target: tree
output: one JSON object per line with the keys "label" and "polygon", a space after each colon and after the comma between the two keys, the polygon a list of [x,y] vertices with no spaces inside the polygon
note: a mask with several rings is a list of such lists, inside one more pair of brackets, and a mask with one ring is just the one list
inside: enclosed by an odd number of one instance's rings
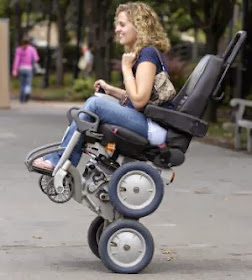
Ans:
{"label": "tree", "polygon": [[206,49],[207,53],[211,53],[216,54],[218,53],[218,45],[219,41],[232,17],[234,5],[236,1],[234,0],[206,0],[202,1],[198,0],[188,0],[190,14],[193,21],[194,27],[201,28],[204,32],[206,36]]}
{"label": "tree", "polygon": [[[210,54],[218,54],[218,45],[219,41],[232,17],[235,0],[206,0],[202,1],[198,0],[188,0],[190,14],[194,24],[194,28],[199,28],[203,30],[206,36],[206,52]],[[217,116],[217,105],[212,101],[210,101],[206,112],[205,116],[207,120],[212,122],[216,122]]]}
{"label": "tree", "polygon": [[252,2],[248,0],[243,0],[243,28],[246,32],[247,30],[247,35],[246,44],[245,44],[243,53],[242,57],[243,65],[243,69],[245,69],[242,74],[242,86],[241,95],[243,98],[247,98],[245,97],[250,94],[251,88],[252,65],[252,13]]}
{"label": "tree", "polygon": [[[22,23],[21,25],[22,19],[22,15],[24,7],[24,3],[22,1],[14,0],[10,2],[10,8],[14,8],[13,15],[13,16],[11,19],[11,26],[12,24],[14,31],[15,29],[14,36],[14,49],[19,45],[23,34],[22,27]],[[13,24],[12,22],[13,20]]]}
{"label": "tree", "polygon": [[110,63],[110,50],[112,42],[113,34],[114,34],[113,29],[114,10],[112,1],[108,0],[85,0],[85,16],[86,20],[85,22],[88,27],[88,31],[87,36],[88,42],[92,44],[95,48],[95,55],[94,66],[95,70],[96,78],[102,78],[106,80],[110,80],[110,71],[109,67]]}
{"label": "tree", "polygon": [[63,62],[64,48],[66,40],[66,23],[65,18],[66,12],[71,0],[55,0],[56,13],[57,17],[58,37],[58,46],[56,60],[56,81],[57,85],[63,85],[64,83],[64,73]]}

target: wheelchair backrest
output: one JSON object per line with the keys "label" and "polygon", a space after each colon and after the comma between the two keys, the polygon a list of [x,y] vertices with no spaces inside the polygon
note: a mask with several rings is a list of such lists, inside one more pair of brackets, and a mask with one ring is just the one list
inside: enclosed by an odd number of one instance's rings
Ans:
{"label": "wheelchair backrest", "polygon": [[[209,98],[214,91],[223,71],[223,59],[217,56],[213,55],[206,55],[201,59],[188,79],[185,84],[180,91],[173,100],[176,110],[197,117],[201,118],[205,111]],[[167,136],[166,142],[169,147],[177,148],[184,152],[186,151],[193,136],[182,132],[175,129],[169,129]]]}
{"label": "wheelchair backrest", "polygon": [[196,117],[202,117],[206,107],[209,98],[214,91],[217,84],[218,79],[220,78],[222,71],[223,59],[217,56],[213,55],[205,55],[200,61],[188,79],[183,87],[177,95],[173,100],[176,110],[192,115]]}

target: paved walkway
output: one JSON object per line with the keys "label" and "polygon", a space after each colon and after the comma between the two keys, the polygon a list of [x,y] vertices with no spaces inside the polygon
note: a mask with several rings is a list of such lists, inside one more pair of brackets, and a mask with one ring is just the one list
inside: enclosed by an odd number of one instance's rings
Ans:
{"label": "paved walkway", "polygon": [[239,152],[193,142],[188,151],[185,162],[182,166],[175,168],[176,174],[175,182],[167,188],[162,204],[156,212],[142,221],[152,232],[156,246],[154,258],[150,265],[139,275],[116,275],[107,270],[100,261],[89,250],[86,239],[87,228],[95,216],[88,209],[72,200],[62,205],[54,204],[38,189],[38,174],[28,172],[23,164],[26,154],[35,147],[59,140],[67,123],[64,111],[73,104],[31,102],[22,106],[14,102],[11,110],[0,110],[0,234],[0,279],[76,279],[96,279],[100,277],[111,280],[118,276],[122,279],[171,279],[175,280],[230,279],[252,279],[252,171],[252,156],[243,151]]}

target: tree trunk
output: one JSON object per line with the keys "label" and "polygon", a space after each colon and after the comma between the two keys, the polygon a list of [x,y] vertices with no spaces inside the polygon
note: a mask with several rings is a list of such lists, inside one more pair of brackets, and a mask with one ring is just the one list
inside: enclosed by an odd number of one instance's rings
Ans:
{"label": "tree trunk", "polygon": [[206,38],[206,53],[209,54],[218,54],[218,47],[219,37],[217,37],[215,33],[211,30],[207,30],[206,32],[205,30]]}
{"label": "tree trunk", "polygon": [[48,6],[48,16],[47,21],[48,19],[47,30],[47,44],[45,56],[45,72],[43,81],[42,86],[42,88],[47,88],[49,85],[49,74],[51,62],[51,53],[50,49],[51,37],[51,23],[52,19],[53,3],[51,0],[50,3]]}
{"label": "tree trunk", "polygon": [[62,4],[60,0],[57,0],[56,3],[57,18],[58,36],[58,46],[56,60],[56,84],[62,86],[64,83],[64,73],[63,58],[64,52],[65,36],[66,32],[65,27],[65,15],[68,4],[68,0],[63,3]]}
{"label": "tree trunk", "polygon": [[198,29],[196,26],[194,29],[194,37],[195,41],[193,45],[192,54],[192,58],[195,62],[198,58],[199,42],[198,37]]}
{"label": "tree trunk", "polygon": [[15,4],[14,21],[14,26],[15,30],[14,37],[14,49],[20,44],[22,37],[22,31],[21,22],[22,12],[19,1],[18,0]]}
{"label": "tree trunk", "polygon": [[[102,0],[98,1],[99,0],[91,1],[86,1],[87,10],[87,14],[86,18],[88,22],[88,26],[90,27],[89,32],[89,38],[90,42],[94,45],[95,50],[94,51],[95,56],[94,59],[94,68],[96,79],[101,79],[109,80],[110,72],[109,64],[110,58],[110,48],[109,44],[110,38],[110,33],[109,29],[111,28],[108,21],[107,16],[108,11],[110,6],[110,1],[106,0]],[[92,6],[92,8],[89,7]]]}
{"label": "tree trunk", "polygon": [[83,12],[84,14],[83,5],[84,4],[83,0],[78,0],[78,13],[77,30],[76,34],[77,36],[76,54],[76,59],[74,67],[74,73],[73,78],[76,79],[78,78],[79,70],[78,66],[78,62],[80,57],[80,52],[82,37],[83,18]]}
{"label": "tree trunk", "polygon": [[251,92],[251,87],[252,67],[252,16],[251,18],[252,10],[252,5],[251,1],[247,0],[243,0],[243,29],[247,32],[247,36],[246,43],[243,50],[242,59],[243,68],[244,70],[242,74],[242,90],[241,94],[242,98],[246,98]]}

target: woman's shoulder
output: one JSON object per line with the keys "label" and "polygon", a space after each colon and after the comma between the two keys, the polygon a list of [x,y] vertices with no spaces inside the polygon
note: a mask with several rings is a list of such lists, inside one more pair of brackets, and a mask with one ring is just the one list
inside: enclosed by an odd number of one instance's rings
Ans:
{"label": "woman's shoulder", "polygon": [[152,46],[146,46],[140,50],[139,55],[138,63],[145,61],[147,61],[151,62],[157,66],[157,73],[161,72],[162,71],[162,67],[160,59],[161,59],[165,67],[166,71],[168,71],[168,67],[167,63],[164,58],[162,52],[161,52],[156,48]]}
{"label": "woman's shoulder", "polygon": [[157,63],[159,59],[158,60],[157,50],[152,46],[148,46],[144,47],[140,50],[139,55],[139,60],[142,61],[150,61],[154,63],[155,64]]}
{"label": "woman's shoulder", "polygon": [[157,56],[156,52],[157,50],[155,47],[151,46],[147,46],[145,47],[144,47],[141,49],[139,54],[140,56],[143,55]]}

